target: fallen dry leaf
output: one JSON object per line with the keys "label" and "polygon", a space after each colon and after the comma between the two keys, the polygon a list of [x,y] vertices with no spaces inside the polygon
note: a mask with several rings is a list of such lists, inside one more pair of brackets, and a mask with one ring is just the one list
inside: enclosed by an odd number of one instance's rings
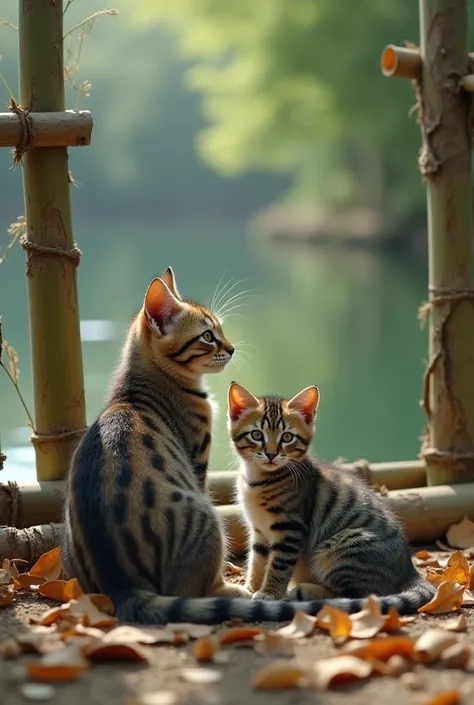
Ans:
{"label": "fallen dry leaf", "polygon": [[58,682],[65,682],[74,680],[88,668],[89,664],[83,655],[80,649],[74,644],[47,654],[38,660],[31,661],[25,665],[29,676],[38,681],[53,683]]}
{"label": "fallen dry leaf", "polygon": [[29,571],[29,575],[34,576],[42,577],[47,581],[57,580],[60,576],[62,571],[62,564],[60,547],[57,547],[43,554]]}
{"label": "fallen dry leaf", "polygon": [[431,629],[421,635],[415,643],[413,651],[413,658],[424,663],[431,663],[438,660],[444,650],[456,643],[458,637],[442,629]]}
{"label": "fallen dry leaf", "polygon": [[436,695],[428,700],[424,705],[458,705],[461,701],[461,692],[458,690],[453,690],[451,691],[444,691]]}
{"label": "fallen dry leaf", "polygon": [[448,561],[447,567],[443,576],[444,580],[456,582],[462,585],[468,585],[470,578],[470,572],[468,563],[464,555],[461,551],[457,551],[451,555]]}
{"label": "fallen dry leaf", "polygon": [[463,593],[463,599],[462,604],[465,606],[470,606],[474,605],[474,591],[466,589]]}
{"label": "fallen dry leaf", "polygon": [[373,668],[372,664],[352,655],[343,655],[318,661],[314,666],[313,673],[316,686],[321,689],[326,689],[357,680],[362,680],[366,679],[372,674]]}
{"label": "fallen dry leaf", "polygon": [[89,595],[82,595],[80,598],[71,600],[64,606],[68,608],[68,614],[79,622],[81,622],[86,626],[105,628],[117,625],[117,619],[102,611],[98,608]]}
{"label": "fallen dry leaf", "polygon": [[177,645],[185,642],[180,637],[180,635],[166,628],[156,627],[136,627],[127,625],[123,625],[114,628],[103,637],[103,640],[108,643],[124,643],[133,644],[137,643],[142,644],[150,644],[169,643]]}
{"label": "fallen dry leaf", "polygon": [[222,678],[222,674],[217,670],[206,668],[183,668],[180,673],[181,677],[188,682],[196,684],[210,684],[218,682]]}
{"label": "fallen dry leaf", "polygon": [[6,578],[8,575],[10,580],[14,580],[18,578],[19,572],[17,566],[13,562],[6,558],[2,563],[2,567],[0,570],[0,584],[4,584],[2,576],[4,573]]}
{"label": "fallen dry leaf", "polygon": [[103,594],[97,593],[87,594],[88,601],[92,602],[98,610],[108,615],[113,615],[115,612],[115,607],[111,599],[107,596]]}
{"label": "fallen dry leaf", "polygon": [[39,588],[38,593],[43,596],[52,599],[63,602],[68,600],[64,600],[64,589],[67,583],[63,580],[51,580],[43,583]]}
{"label": "fallen dry leaf", "polygon": [[455,618],[441,623],[440,626],[444,629],[450,631],[459,632],[463,632],[467,631],[467,620],[465,614],[461,613]]}
{"label": "fallen dry leaf", "polygon": [[288,662],[283,660],[276,660],[266,664],[256,672],[252,678],[251,683],[252,687],[258,689],[281,690],[291,688],[299,687],[307,681],[308,677],[308,671],[295,663]]}
{"label": "fallen dry leaf", "polygon": [[262,633],[262,629],[255,627],[247,627],[234,627],[225,630],[218,635],[219,644],[222,645],[241,642],[245,642],[251,640],[256,636]]}
{"label": "fallen dry leaf", "polygon": [[150,663],[150,655],[146,648],[136,643],[121,643],[116,641],[108,642],[104,639],[93,639],[82,647],[82,653],[88,658],[95,661],[126,660],[130,660],[145,663]]}
{"label": "fallen dry leaf", "polygon": [[183,637],[183,644],[188,638],[197,639],[201,637],[210,635],[215,631],[216,627],[212,625],[185,623],[167,623],[164,628],[168,631],[171,631]]}
{"label": "fallen dry leaf", "polygon": [[197,661],[202,662],[212,662],[219,649],[219,643],[215,637],[200,637],[193,645],[193,654]]}
{"label": "fallen dry leaf", "polygon": [[385,616],[385,620],[382,627],[382,631],[389,633],[400,630],[404,626],[411,623],[415,620],[415,616],[408,616],[400,617],[396,608],[391,606]]}
{"label": "fallen dry leaf", "polygon": [[353,626],[351,619],[347,613],[336,608],[326,605],[319,612],[316,618],[316,623],[318,627],[328,632],[335,643],[339,644],[345,641],[351,633]]}
{"label": "fallen dry leaf", "polygon": [[[68,600],[73,599],[77,599],[83,595],[84,593],[75,577],[66,582],[64,589],[64,599],[68,601]],[[112,604],[113,611],[109,614],[113,614],[114,609]],[[107,613],[105,609],[101,609]]]}
{"label": "fallen dry leaf", "polygon": [[471,648],[461,643],[456,643],[445,650],[441,655],[440,664],[447,668],[464,668],[469,664],[471,653]]}
{"label": "fallen dry leaf", "polygon": [[18,576],[17,580],[18,586],[19,584],[20,589],[31,589],[32,587],[36,587],[42,585],[45,581],[44,577],[37,576],[33,576],[28,573],[23,573]]}
{"label": "fallen dry leaf", "polygon": [[466,515],[459,523],[458,523],[451,526],[446,533],[446,537],[448,542],[453,548],[466,549],[474,546],[474,524]]}
{"label": "fallen dry leaf", "polygon": [[11,584],[0,587],[0,607],[7,607],[13,604],[14,598],[14,586]]}
{"label": "fallen dry leaf", "polygon": [[15,637],[22,650],[25,652],[45,653],[52,650],[60,642],[61,636],[55,625],[52,627],[39,625],[32,628],[27,631],[21,632]]}
{"label": "fallen dry leaf", "polygon": [[463,602],[463,595],[464,587],[452,581],[446,581],[439,584],[435,595],[430,601],[418,609],[419,613],[440,614],[459,610]]}
{"label": "fallen dry leaf", "polygon": [[384,625],[386,620],[385,616],[381,612],[380,605],[376,597],[371,595],[367,599],[363,604],[362,610],[349,616],[351,625],[350,635],[352,638],[365,639],[374,637],[381,629]]}
{"label": "fallen dry leaf", "polygon": [[317,618],[309,615],[299,610],[296,610],[292,621],[288,624],[278,629],[277,633],[283,637],[293,639],[301,638],[307,636],[313,632],[317,622]]}
{"label": "fallen dry leaf", "polygon": [[395,655],[390,657],[386,663],[388,670],[388,675],[395,676],[400,676],[405,673],[409,671],[412,667],[412,663],[407,659],[399,655]]}
{"label": "fallen dry leaf", "polygon": [[426,560],[431,559],[432,555],[428,550],[427,552],[426,548],[415,553],[415,557],[420,560]]}
{"label": "fallen dry leaf", "polygon": [[343,647],[343,652],[364,659],[372,658],[381,661],[388,661],[392,656],[397,655],[411,658],[415,642],[412,638],[405,636],[391,636],[384,638],[376,638],[361,646],[355,648],[354,643]]}

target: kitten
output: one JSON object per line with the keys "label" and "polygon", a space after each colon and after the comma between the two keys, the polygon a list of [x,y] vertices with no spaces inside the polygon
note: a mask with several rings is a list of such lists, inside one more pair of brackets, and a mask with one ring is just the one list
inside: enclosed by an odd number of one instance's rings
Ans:
{"label": "kitten", "polygon": [[[364,598],[371,594],[379,595],[383,611],[394,605],[400,613],[414,612],[434,596],[435,588],[420,576],[412,563],[409,547],[398,521],[384,499],[372,491],[367,484],[348,471],[311,459],[308,450],[314,434],[314,424],[320,394],[316,386],[308,387],[289,400],[273,396],[257,398],[242,386],[232,382],[228,392],[229,428],[234,446],[242,460],[238,486],[238,496],[250,529],[251,546],[246,587],[253,595],[253,600],[277,600],[281,599],[316,600],[352,612],[360,610]],[[297,585],[287,593],[288,586]]]}

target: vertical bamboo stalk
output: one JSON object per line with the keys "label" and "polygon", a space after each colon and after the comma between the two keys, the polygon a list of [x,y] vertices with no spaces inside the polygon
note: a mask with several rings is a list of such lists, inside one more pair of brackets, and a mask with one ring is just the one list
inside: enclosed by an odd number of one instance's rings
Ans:
{"label": "vertical bamboo stalk", "polygon": [[419,165],[427,186],[430,302],[429,364],[425,377],[424,407],[428,417],[428,429],[422,454],[427,462],[427,485],[474,481],[474,335],[473,206],[471,172],[472,127],[470,123],[472,98],[459,89],[460,78],[467,72],[469,63],[467,40],[467,0],[419,0],[422,71],[421,84],[419,88],[419,113],[423,142]]}
{"label": "vertical bamboo stalk", "polygon": [[[68,171],[68,156],[66,148],[29,149],[23,158],[23,178],[28,240],[23,245],[27,252],[27,273],[35,405],[35,423],[37,434],[31,438],[35,446],[38,481],[63,479],[74,448],[86,423],[76,275],[79,251],[75,249],[72,232]],[[19,0],[20,102],[23,108],[30,107],[36,112],[65,110],[65,94],[63,68],[63,0]]]}

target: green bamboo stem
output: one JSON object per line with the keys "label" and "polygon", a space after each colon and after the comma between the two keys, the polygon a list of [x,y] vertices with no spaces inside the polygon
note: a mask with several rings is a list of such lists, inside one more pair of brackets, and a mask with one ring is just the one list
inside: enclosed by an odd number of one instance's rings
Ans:
{"label": "green bamboo stem", "polygon": [[[35,426],[38,436],[31,437],[35,445],[38,481],[63,479],[72,453],[86,421],[76,276],[77,258],[74,254],[68,175],[67,148],[52,147],[27,151],[23,157],[23,177],[28,240],[32,246],[27,247],[27,271],[34,392]],[[19,1],[20,99],[23,108],[30,107],[36,112],[62,112],[65,108],[65,95],[63,71],[63,13],[62,0],[35,0],[31,2]],[[40,248],[53,248],[46,252]]]}
{"label": "green bamboo stem", "polygon": [[427,464],[427,485],[438,485],[474,481],[474,282],[473,202],[471,172],[472,126],[470,122],[470,97],[459,90],[459,79],[469,71],[467,36],[468,21],[466,0],[419,0],[422,73],[419,91],[420,120],[423,142],[419,163],[427,188],[430,304],[429,364],[425,377],[424,407],[428,418],[428,428],[422,454]]}

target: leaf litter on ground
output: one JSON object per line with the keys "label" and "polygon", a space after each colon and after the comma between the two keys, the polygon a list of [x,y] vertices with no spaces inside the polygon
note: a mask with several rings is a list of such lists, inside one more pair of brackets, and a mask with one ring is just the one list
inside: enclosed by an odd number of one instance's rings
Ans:
{"label": "leaf litter on ground", "polygon": [[[377,598],[369,596],[358,613],[350,615],[327,605],[314,617],[298,610],[290,623],[274,631],[247,625],[231,626],[217,631],[213,625],[169,624],[162,627],[138,627],[119,625],[114,615],[114,605],[106,595],[84,593],[76,579],[62,580],[62,564],[59,548],[42,555],[29,571],[20,573],[17,566],[22,562],[4,560],[0,569],[0,606],[4,598],[11,604],[17,591],[27,590],[63,604],[45,611],[38,619],[33,619],[31,628],[0,644],[0,654],[5,658],[16,658],[23,653],[32,652],[42,657],[29,662],[27,669],[31,678],[44,684],[73,680],[81,675],[94,661],[124,659],[145,663],[150,661],[150,647],[159,644],[179,646],[193,639],[192,652],[197,663],[226,663],[235,647],[251,647],[257,654],[273,658],[255,673],[252,682],[255,688],[271,688],[310,687],[325,690],[376,675],[409,676],[411,668],[437,663],[446,668],[467,668],[471,657],[471,648],[457,641],[456,633],[468,629],[464,613],[414,640],[400,632],[416,617],[401,617],[393,607],[383,616]],[[468,604],[474,604],[474,568],[469,566],[467,558],[474,557],[474,549],[463,545],[446,560],[439,560],[427,551],[418,551],[414,562],[428,569],[428,575],[437,588],[435,597],[418,611],[427,615],[453,612]],[[295,646],[317,631],[329,633],[335,645],[341,647],[335,655],[318,661],[310,668],[299,664],[295,656]],[[195,683],[214,683],[221,678],[221,672],[198,666],[181,670],[182,679]],[[466,545],[471,526],[463,520],[462,528],[451,540]],[[238,575],[238,567],[228,564],[228,571]]]}

